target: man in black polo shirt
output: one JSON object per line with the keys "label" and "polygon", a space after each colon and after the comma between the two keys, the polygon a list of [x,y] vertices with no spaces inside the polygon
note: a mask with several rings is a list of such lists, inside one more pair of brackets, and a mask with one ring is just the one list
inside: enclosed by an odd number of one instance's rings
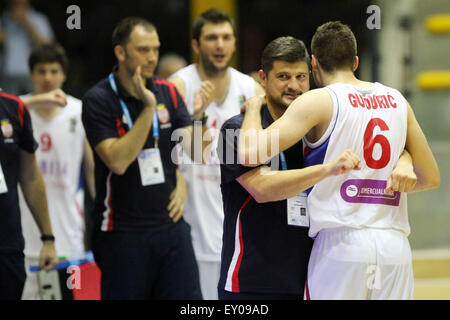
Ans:
{"label": "man in black polo shirt", "polygon": [[96,193],[92,247],[96,261],[102,273],[101,285],[102,299],[201,299],[197,267],[191,241],[189,225],[182,219],[171,216],[168,209],[171,194],[176,187],[176,166],[171,157],[176,143],[170,139],[175,129],[184,128],[190,137],[192,133],[192,121],[181,97],[172,84],[153,75],[158,60],[159,40],[155,27],[143,18],[132,18],[123,19],[115,29],[113,35],[114,52],[118,61],[118,67],[106,78],[102,80],[87,92],[83,98],[83,110],[82,117],[88,139],[95,152],[95,167]]}
{"label": "man in black polo shirt", "polygon": [[[301,141],[272,160],[281,165],[281,170],[268,172],[270,168],[266,165],[256,168],[245,167],[237,163],[238,138],[243,119],[242,114],[229,119],[222,127],[218,151],[221,156],[221,186],[225,212],[221,270],[219,285],[219,300],[260,299],[302,299],[309,257],[313,241],[308,235],[308,218],[306,214],[305,196],[300,193],[328,176],[339,174],[357,167],[359,160],[351,151],[345,152],[330,163],[301,169],[303,165]],[[262,58],[262,69],[259,74],[266,92],[267,107],[262,109],[262,127],[266,128],[275,120],[279,118],[296,97],[309,90],[309,55],[303,42],[292,37],[280,37],[268,44],[264,50]]]}
{"label": "man in black polo shirt", "polygon": [[23,252],[24,248],[24,239],[22,233],[17,187],[19,182],[26,201],[40,230],[43,243],[40,255],[39,266],[47,270],[52,269],[58,262],[54,245],[54,240],[49,218],[45,190],[42,176],[36,161],[34,153],[38,146],[33,137],[30,115],[27,108],[21,100],[16,96],[0,92],[0,236],[0,300],[11,299],[20,300],[26,277]]}

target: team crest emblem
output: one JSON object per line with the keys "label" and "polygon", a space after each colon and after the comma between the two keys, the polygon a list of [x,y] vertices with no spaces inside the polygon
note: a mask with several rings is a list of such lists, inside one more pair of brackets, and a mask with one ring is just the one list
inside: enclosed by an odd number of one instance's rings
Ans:
{"label": "team crest emblem", "polygon": [[170,116],[168,111],[164,104],[158,104],[157,107],[157,114],[160,122],[164,124],[165,123],[166,123],[170,120]]}
{"label": "team crest emblem", "polygon": [[244,95],[240,95],[242,96],[239,96],[239,104],[242,105],[246,100],[245,96]]}
{"label": "team crest emblem", "polygon": [[11,124],[8,119],[2,119],[1,122],[1,130],[3,134],[4,138],[11,138],[13,134],[13,128]]}

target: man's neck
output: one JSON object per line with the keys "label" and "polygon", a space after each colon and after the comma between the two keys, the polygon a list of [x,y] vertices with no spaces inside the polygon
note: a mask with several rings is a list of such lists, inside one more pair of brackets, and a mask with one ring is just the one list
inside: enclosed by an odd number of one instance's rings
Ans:
{"label": "man's neck", "polygon": [[327,86],[336,83],[342,83],[351,84],[355,86],[363,88],[367,88],[371,87],[374,83],[366,82],[362,81],[356,78],[353,72],[349,71],[351,70],[345,71],[338,70],[334,72],[330,74],[331,73],[324,73],[322,74],[323,78],[323,82],[324,86]]}
{"label": "man's neck", "polygon": [[267,105],[269,112],[275,122],[278,119],[284,114],[285,110],[277,106],[275,106],[269,101],[267,101]]}
{"label": "man's neck", "polygon": [[229,69],[227,67],[224,71],[208,72],[206,71],[202,63],[199,61],[200,62],[196,63],[196,68],[199,75],[202,81],[205,80],[209,80],[213,82],[219,81],[223,81],[228,77],[229,73]]}
{"label": "man's neck", "polygon": [[202,81],[207,80],[211,81],[211,82],[215,87],[213,101],[215,101],[217,105],[221,105],[225,100],[227,96],[230,84],[230,72],[229,68],[222,71],[211,74],[210,73],[206,73],[204,68],[200,62],[196,64],[196,69],[198,73],[200,78]]}

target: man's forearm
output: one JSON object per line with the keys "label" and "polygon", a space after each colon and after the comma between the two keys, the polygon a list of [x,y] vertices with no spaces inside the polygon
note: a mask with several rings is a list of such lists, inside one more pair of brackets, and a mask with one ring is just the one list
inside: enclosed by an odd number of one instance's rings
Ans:
{"label": "man's forearm", "polygon": [[[123,174],[131,163],[136,160],[137,156],[144,146],[151,128],[153,115],[156,107],[144,107],[133,126],[125,135],[120,138],[114,138],[111,142],[106,140],[97,145],[95,149],[101,158],[109,168],[118,174]],[[101,145],[106,142],[106,145]]]}
{"label": "man's forearm", "polygon": [[52,235],[52,230],[48,210],[47,201],[44,182],[40,171],[36,162],[30,162],[26,161],[21,164],[22,165],[20,176],[20,185],[26,202],[37,224],[41,234]]}
{"label": "man's forearm", "polygon": [[292,197],[306,190],[319,182],[325,178],[331,176],[332,172],[327,164],[321,164],[300,169],[277,171],[272,171],[267,167],[256,168],[238,178],[238,182],[248,191],[257,202],[266,202],[284,200]]}

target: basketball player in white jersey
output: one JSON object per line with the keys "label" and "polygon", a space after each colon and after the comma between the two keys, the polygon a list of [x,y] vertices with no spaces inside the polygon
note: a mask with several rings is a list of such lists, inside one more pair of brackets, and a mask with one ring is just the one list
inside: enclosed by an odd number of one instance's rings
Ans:
{"label": "basketball player in white jersey", "polygon": [[[309,235],[315,239],[309,264],[305,297],[309,299],[412,299],[414,292],[411,251],[407,237],[410,232],[407,210],[406,192],[422,191],[438,187],[441,181],[437,164],[420,127],[409,104],[397,90],[378,83],[371,83],[358,80],[353,73],[358,65],[355,37],[349,27],[339,22],[328,22],[318,28],[312,40],[312,69],[315,80],[319,86],[324,88],[310,91],[295,100],[280,119],[265,130],[258,130],[257,134],[263,139],[252,145],[240,144],[240,158],[242,162],[247,159],[246,165],[252,165],[248,159],[254,159],[261,147],[268,147],[267,154],[280,152],[288,148],[304,136],[305,166],[328,161],[344,150],[351,149],[361,158],[361,171],[353,170],[341,176],[327,178],[313,187],[308,196],[308,206],[310,225]],[[404,149],[408,151],[413,161],[417,184],[399,181],[390,175]],[[246,111],[243,130],[260,129],[259,104],[250,104]],[[268,143],[274,134],[279,134],[279,147]],[[267,160],[263,154],[256,161],[262,164]]]}
{"label": "basketball player in white jersey", "polygon": [[[73,257],[84,253],[84,229],[85,225],[83,213],[84,197],[80,170],[83,164],[87,185],[92,197],[94,192],[93,157],[92,152],[87,142],[81,120],[81,101],[72,96],[65,94],[61,89],[66,78],[67,58],[63,48],[56,44],[48,44],[37,47],[31,54],[29,58],[31,77],[35,87],[34,92],[20,97],[30,109],[30,114],[33,125],[35,138],[39,143],[39,147],[36,152],[36,158],[44,179],[46,190],[50,217],[55,237],[55,246],[57,254],[61,256]],[[30,273],[29,265],[36,265],[40,244],[39,233],[36,225],[32,220],[31,214],[25,202],[22,194],[20,194],[20,201],[22,225],[25,242],[25,255],[27,278],[23,292],[22,299],[39,299],[38,285],[36,273]]]}
{"label": "basketball player in white jersey", "polygon": [[[262,87],[251,78],[229,66],[230,61],[235,51],[235,28],[232,19],[223,12],[217,9],[210,9],[199,16],[193,24],[192,31],[192,48],[199,57],[198,63],[192,64],[176,72],[170,80],[174,83],[184,99],[187,107],[194,120],[201,120],[206,123],[212,138],[211,149],[212,153],[207,163],[202,165],[181,163],[180,167],[187,181],[188,187],[188,197],[185,205],[184,216],[187,222],[191,225],[193,243],[199,268],[201,289],[204,299],[210,300],[217,299],[217,286],[220,274],[220,261],[223,221],[223,207],[220,186],[220,171],[219,160],[216,152],[217,140],[222,124],[231,117],[239,114],[241,104],[247,99],[255,95],[264,93]],[[182,159],[189,159],[186,154]]]}

